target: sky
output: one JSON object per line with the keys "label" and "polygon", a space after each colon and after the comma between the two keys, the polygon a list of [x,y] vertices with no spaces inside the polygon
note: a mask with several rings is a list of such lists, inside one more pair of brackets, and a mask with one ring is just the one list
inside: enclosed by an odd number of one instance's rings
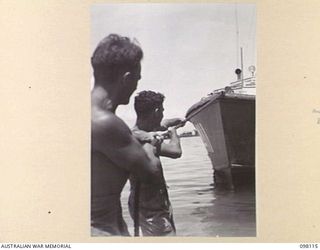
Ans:
{"label": "sky", "polygon": [[[116,112],[130,127],[134,125],[136,117],[133,105],[134,95],[143,90],[150,90],[162,93],[166,96],[164,103],[164,118],[184,117],[189,107],[214,90],[225,86],[236,79],[235,69],[241,67],[240,56],[240,47],[243,48],[244,77],[248,77],[252,74],[247,70],[250,65],[256,66],[256,9],[254,4],[219,4],[213,3],[163,4],[138,3],[132,4],[94,4],[91,9],[91,39],[93,52],[100,40],[111,33],[115,33],[137,39],[144,53],[144,57],[142,61],[142,77],[138,84],[138,88],[131,98],[129,105],[120,105]],[[189,131],[194,128],[190,122],[178,132]]]}

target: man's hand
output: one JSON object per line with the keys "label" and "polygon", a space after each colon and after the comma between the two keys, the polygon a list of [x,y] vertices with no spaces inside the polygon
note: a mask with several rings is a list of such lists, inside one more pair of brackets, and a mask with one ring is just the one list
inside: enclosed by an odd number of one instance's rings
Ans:
{"label": "man's hand", "polygon": [[185,125],[186,121],[185,119],[177,118],[173,118],[171,119],[163,119],[161,123],[161,127],[167,128],[177,126],[181,127]]}
{"label": "man's hand", "polygon": [[154,133],[153,140],[151,143],[154,147],[158,149],[161,145],[164,139],[164,136],[160,135],[156,133]]}
{"label": "man's hand", "polygon": [[132,131],[133,135],[139,142],[143,144],[144,143],[149,143],[153,145],[153,146],[157,146],[161,144],[163,141],[164,137],[155,132],[147,132],[140,130],[134,130],[136,131]]}

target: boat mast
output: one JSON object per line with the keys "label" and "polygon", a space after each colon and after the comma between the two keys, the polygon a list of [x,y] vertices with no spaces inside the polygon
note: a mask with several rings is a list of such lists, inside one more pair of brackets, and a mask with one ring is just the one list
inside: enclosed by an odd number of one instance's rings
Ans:
{"label": "boat mast", "polygon": [[236,55],[237,67],[239,67],[239,59],[238,55],[239,43],[239,31],[238,16],[237,3],[235,3],[235,13],[236,29]]}
{"label": "boat mast", "polygon": [[244,77],[243,64],[243,49],[241,46],[240,50],[241,64],[241,78],[242,86],[242,88],[244,83],[243,82]]}
{"label": "boat mast", "polygon": [[[238,16],[238,12],[237,3],[235,3],[235,11],[236,29],[236,50],[237,52],[240,46],[240,55],[241,71],[240,78],[242,86],[243,87],[244,72],[243,69],[243,49],[239,44],[239,38],[240,34],[239,29]],[[237,65],[239,68],[239,62],[238,51],[237,54]]]}

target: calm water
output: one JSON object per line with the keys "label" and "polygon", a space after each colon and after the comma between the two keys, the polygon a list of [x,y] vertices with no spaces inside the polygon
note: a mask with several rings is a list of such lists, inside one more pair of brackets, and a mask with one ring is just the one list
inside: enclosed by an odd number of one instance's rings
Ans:
{"label": "calm water", "polygon": [[[177,236],[200,236],[223,237],[238,237],[243,236],[248,237],[256,235],[255,211],[255,191],[249,188],[244,188],[235,191],[217,190],[213,188],[213,172],[211,163],[200,137],[181,138],[183,154],[180,159],[161,158],[165,177],[167,182],[169,195],[172,204],[175,223],[177,231]],[[129,192],[129,184],[127,183],[122,196],[122,203],[124,216],[129,228],[131,235],[133,235],[133,223],[128,212],[127,203]]]}

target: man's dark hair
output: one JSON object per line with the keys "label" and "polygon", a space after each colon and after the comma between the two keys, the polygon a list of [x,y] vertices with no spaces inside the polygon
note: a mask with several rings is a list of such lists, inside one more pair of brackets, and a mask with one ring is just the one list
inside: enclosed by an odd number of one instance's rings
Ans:
{"label": "man's dark hair", "polygon": [[141,91],[135,98],[134,107],[138,117],[144,116],[149,114],[154,111],[158,108],[162,107],[163,102],[165,98],[163,94],[154,92],[152,91]]}
{"label": "man's dark hair", "polygon": [[127,37],[123,37],[116,34],[110,34],[101,41],[98,45],[93,54],[91,58],[91,62],[94,72],[95,80],[107,79],[111,81],[115,80],[118,76],[128,71],[135,69],[139,64],[143,56],[143,53],[141,48]]}

